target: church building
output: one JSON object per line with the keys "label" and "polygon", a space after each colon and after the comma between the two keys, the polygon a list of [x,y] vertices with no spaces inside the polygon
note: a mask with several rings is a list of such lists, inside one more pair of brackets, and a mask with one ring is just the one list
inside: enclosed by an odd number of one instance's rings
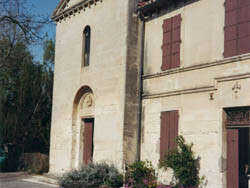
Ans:
{"label": "church building", "polygon": [[[56,23],[56,46],[53,102],[50,155],[50,174],[58,174],[77,168],[91,161],[109,161],[115,164],[119,169],[123,170],[125,165],[137,160],[150,160],[156,169],[159,161],[167,151],[175,147],[174,137],[181,135],[185,138],[187,143],[193,143],[193,149],[196,155],[200,157],[200,174],[205,176],[208,188],[250,188],[250,62],[250,0],[61,0],[51,17]],[[159,180],[168,183],[171,179],[171,173],[166,173],[159,171]]]}

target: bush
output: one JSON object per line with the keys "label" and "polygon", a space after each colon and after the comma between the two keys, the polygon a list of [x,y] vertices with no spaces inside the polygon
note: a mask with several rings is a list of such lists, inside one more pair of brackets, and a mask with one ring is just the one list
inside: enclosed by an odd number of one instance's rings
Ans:
{"label": "bush", "polygon": [[23,170],[28,171],[28,173],[40,174],[47,173],[49,169],[49,158],[47,155],[40,153],[24,153],[20,156],[19,161],[19,165],[18,170]]}
{"label": "bush", "polygon": [[156,174],[151,162],[147,161],[137,161],[130,165],[129,165],[128,169],[126,173],[126,185],[127,187],[136,188],[155,188],[157,184],[157,179]]}
{"label": "bush", "polygon": [[114,188],[118,188],[122,186],[123,184],[123,176],[122,176],[114,165],[110,165],[104,162],[100,163],[91,163],[85,166],[84,166],[79,170],[74,170],[65,174],[60,178],[59,179],[59,183],[62,187],[67,188],[97,188],[101,186],[106,186]]}
{"label": "bush", "polygon": [[195,157],[193,152],[192,150],[193,144],[187,144],[186,145],[185,140],[182,136],[178,136],[176,140],[177,144],[177,148],[171,150],[165,155],[164,159],[160,162],[159,166],[165,169],[166,170],[169,168],[173,169],[174,177],[176,180],[176,187],[185,187],[183,188],[192,187],[198,187],[201,183],[204,178],[204,177],[200,178],[199,175],[199,163],[200,159],[199,157]]}

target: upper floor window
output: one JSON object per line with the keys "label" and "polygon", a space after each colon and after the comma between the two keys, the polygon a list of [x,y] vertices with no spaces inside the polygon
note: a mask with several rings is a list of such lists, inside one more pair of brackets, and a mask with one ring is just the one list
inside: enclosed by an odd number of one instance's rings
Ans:
{"label": "upper floor window", "polygon": [[181,16],[180,14],[178,15],[164,20],[163,27],[163,36],[162,55],[162,63],[161,70],[164,71],[172,68],[176,68],[180,66],[180,55],[181,35]]}
{"label": "upper floor window", "polygon": [[90,56],[90,51],[91,35],[91,30],[90,26],[86,26],[83,32],[83,58],[82,56],[83,62],[83,66],[89,66]]}
{"label": "upper floor window", "polygon": [[226,0],[225,5],[225,18],[224,39],[224,57],[230,57],[246,53],[250,53],[250,1],[248,0]]}

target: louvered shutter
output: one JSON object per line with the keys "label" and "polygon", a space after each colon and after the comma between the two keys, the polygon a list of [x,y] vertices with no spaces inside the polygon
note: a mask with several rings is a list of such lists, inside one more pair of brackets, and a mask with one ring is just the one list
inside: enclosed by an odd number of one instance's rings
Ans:
{"label": "louvered shutter", "polygon": [[163,23],[163,36],[162,55],[162,63],[161,70],[164,71],[173,68],[179,67],[180,65],[180,45],[181,41],[180,37],[181,35],[181,15],[178,15],[171,18],[165,19]]}
{"label": "louvered shutter", "polygon": [[239,7],[238,12],[239,10],[238,17],[238,54],[240,54],[249,53],[250,51],[250,0],[239,0]]}
{"label": "louvered shutter", "polygon": [[168,111],[166,112],[162,112],[161,115],[161,120],[160,145],[160,160],[162,160],[167,151],[176,147],[176,144],[175,139],[178,135],[178,111]]}
{"label": "louvered shutter", "polygon": [[238,29],[237,24],[238,4],[238,0],[226,0],[225,7],[225,19],[224,38],[224,57],[230,57],[236,55],[237,55],[237,33]]}
{"label": "louvered shutter", "polygon": [[224,40],[224,57],[229,57],[246,53],[250,53],[250,1],[248,0],[226,0],[225,5],[225,19]]}
{"label": "louvered shutter", "polygon": [[171,68],[171,54],[172,34],[172,18],[171,18],[164,20],[163,27],[163,37],[162,54],[162,63],[161,70],[164,71]]}
{"label": "louvered shutter", "polygon": [[181,35],[181,15],[178,15],[172,18],[172,53],[171,68],[176,68],[180,66],[180,53]]}

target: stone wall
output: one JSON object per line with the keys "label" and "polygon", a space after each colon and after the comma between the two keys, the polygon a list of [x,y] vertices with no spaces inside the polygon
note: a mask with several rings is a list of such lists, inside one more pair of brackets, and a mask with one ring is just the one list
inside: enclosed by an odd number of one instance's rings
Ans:
{"label": "stone wall", "polygon": [[[72,143],[73,131],[72,125],[73,103],[77,92],[81,87],[86,86],[92,89],[95,105],[95,112],[94,116],[95,120],[94,137],[94,161],[106,160],[110,160],[116,163],[119,168],[122,168],[123,150],[123,133],[124,113],[125,91],[125,82],[127,53],[128,13],[128,1],[120,0],[105,0],[90,7],[57,23],[56,40],[56,48],[54,88],[51,139],[50,162],[50,173],[60,173],[80,166],[81,147],[81,126],[79,121],[75,128],[76,143]],[[82,33],[86,25],[91,26],[91,39],[90,66],[86,67],[82,67]],[[76,152],[78,157],[75,163],[71,165],[72,153],[75,149]]]}
{"label": "stone wall", "polygon": [[[141,139],[142,141],[141,158],[152,160],[155,167],[157,167],[160,153],[160,115],[162,111],[179,110],[179,134],[184,136],[188,143],[193,142],[195,154],[201,156],[201,175],[205,175],[209,188],[226,188],[226,147],[225,128],[223,124],[223,108],[229,107],[246,106],[250,106],[249,88],[250,78],[250,54],[225,59],[223,58],[224,44],[224,0],[212,1],[201,0],[190,4],[186,6],[169,12],[161,16],[150,20],[145,23],[144,73],[143,80],[143,105],[142,132]],[[162,52],[161,48],[163,36],[162,29],[163,20],[181,13],[182,18],[181,29],[181,63],[180,68],[161,72]],[[169,182],[171,179],[171,173],[165,173],[158,171],[162,181],[167,177]]]}

